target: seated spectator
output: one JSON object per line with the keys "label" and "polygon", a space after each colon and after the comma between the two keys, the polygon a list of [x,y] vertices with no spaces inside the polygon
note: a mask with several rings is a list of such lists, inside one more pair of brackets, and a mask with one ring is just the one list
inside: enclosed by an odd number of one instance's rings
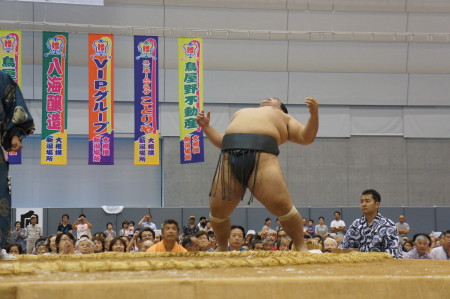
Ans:
{"label": "seated spectator", "polygon": [[108,251],[109,251],[111,241],[115,238],[111,237],[107,237],[109,238],[106,238],[104,242],[105,250]]}
{"label": "seated spectator", "polygon": [[189,236],[184,236],[181,245],[189,252],[198,252],[199,250],[199,241],[196,236],[191,235],[187,235]]}
{"label": "seated spectator", "polygon": [[287,236],[286,232],[282,229],[277,232],[277,237],[275,246],[278,248],[280,244],[282,239]]}
{"label": "seated spectator", "polygon": [[302,218],[303,226],[304,235],[309,235],[308,232],[309,227],[307,221],[307,219],[306,218]]}
{"label": "seated spectator", "polygon": [[[151,228],[154,232],[157,229],[156,225],[150,221],[152,220],[152,214],[146,214],[138,223],[138,227],[141,228],[147,228],[145,227]],[[134,225],[134,222],[133,223]]]}
{"label": "seated spectator", "polygon": [[72,225],[68,222],[69,220],[69,215],[67,214],[63,214],[62,217],[61,221],[57,229],[57,234],[59,234],[63,232],[68,232],[72,234],[73,232],[73,230]]}
{"label": "seated spectator", "polygon": [[281,223],[279,219],[280,218],[276,218],[276,224],[277,224],[275,229],[277,233],[281,230],[283,230]]}
{"label": "seated spectator", "polygon": [[406,237],[410,230],[409,224],[407,223],[405,223],[405,217],[404,215],[400,215],[399,218],[399,223],[398,221],[395,225],[399,234],[400,237]]}
{"label": "seated spectator", "polygon": [[323,252],[331,252],[332,249],[336,249],[338,247],[337,242],[337,241],[329,237],[325,239],[324,243],[324,247]]}
{"label": "seated spectator", "polygon": [[6,251],[8,254],[15,255],[13,256],[19,255],[23,253],[23,249],[21,245],[19,244],[12,244],[6,247]]}
{"label": "seated spectator", "polygon": [[369,189],[362,192],[360,199],[360,209],[363,214],[363,216],[357,219],[352,223],[339,247],[343,249],[348,249],[355,248],[362,252],[386,252],[390,254],[395,258],[402,258],[403,253],[401,247],[397,229],[391,220],[381,215],[378,211],[381,203],[381,196],[375,189]]}
{"label": "seated spectator", "polygon": [[65,232],[61,232],[63,233],[58,234],[55,241],[56,243],[57,249],[57,253],[62,255],[71,254],[75,254],[75,238],[71,233]]}
{"label": "seated spectator", "polygon": [[271,239],[267,238],[262,241],[263,245],[263,250],[266,251],[272,251],[272,250],[274,246],[274,241]]}
{"label": "seated spectator", "polygon": [[105,251],[105,239],[99,236],[96,236],[92,238],[93,243],[94,247],[94,253],[101,253]]}
{"label": "seated spectator", "polygon": [[10,232],[9,243],[12,244],[20,244],[22,249],[25,249],[26,247],[26,243],[25,228],[24,230],[21,226],[21,222],[20,221],[16,221],[15,224],[15,228]]}
{"label": "seated spectator", "polygon": [[82,238],[76,242],[75,247],[76,252],[82,254],[90,254],[94,252],[94,243],[88,238],[82,237],[84,238]]}
{"label": "seated spectator", "polygon": [[406,240],[402,246],[402,248],[403,252],[407,252],[411,251],[414,247],[414,245],[412,241],[408,240]]}
{"label": "seated spectator", "polygon": [[217,248],[218,244],[217,240],[216,239],[215,233],[212,231],[208,231],[209,238],[210,244],[210,249],[213,251]]}
{"label": "seated spectator", "polygon": [[133,221],[129,221],[128,232],[128,236],[132,236],[134,234],[135,230],[135,222]]}
{"label": "seated spectator", "polygon": [[[103,238],[105,240],[107,237],[105,233],[103,232],[97,232],[92,236],[94,237],[98,237],[96,236]],[[88,237],[87,234],[86,237]]]}
{"label": "seated spectator", "polygon": [[254,251],[263,251],[263,243],[262,241],[258,239],[253,239],[255,240],[252,240],[250,245],[250,249]]}
{"label": "seated spectator", "polygon": [[266,231],[266,238],[270,239],[275,243],[277,239],[277,232],[275,230],[269,229],[271,230]]}
{"label": "seated spectator", "polygon": [[323,216],[320,216],[319,219],[319,224],[315,225],[315,230],[314,235],[320,235],[323,239],[324,237],[324,236],[328,234],[328,228],[324,223],[325,220]]}
{"label": "seated spectator", "polygon": [[430,255],[432,259],[441,260],[450,260],[450,230],[449,230],[442,232],[441,239],[441,246],[432,249],[432,250]]}
{"label": "seated spectator", "polygon": [[278,250],[281,251],[289,251],[290,249],[290,245],[292,241],[288,236],[282,238],[278,247]]}
{"label": "seated spectator", "polygon": [[265,221],[265,223],[260,232],[262,234],[267,231],[272,229],[271,226],[271,218],[266,218]]}
{"label": "seated spectator", "polygon": [[405,254],[404,254],[403,258],[406,259],[431,259],[430,253],[431,247],[430,248],[431,242],[431,237],[426,234],[416,234],[413,238],[414,248]]}
{"label": "seated spectator", "polygon": [[199,219],[199,223],[197,225],[200,231],[207,231],[206,225],[207,221],[206,217],[202,216]]}
{"label": "seated spectator", "polygon": [[47,240],[45,239],[41,239],[37,241],[36,240],[35,246],[35,250],[37,255],[43,255],[48,253]]}
{"label": "seated spectator", "polygon": [[127,248],[131,240],[129,236],[121,236],[123,237],[118,237],[121,238],[124,242],[125,246],[125,250]]}
{"label": "seated spectator", "polygon": [[109,251],[114,252],[126,252],[125,248],[126,250],[127,245],[123,237],[116,237],[111,240],[109,247]]}
{"label": "seated spectator", "polygon": [[151,247],[156,244],[154,242],[150,240],[147,240],[143,242],[142,243],[140,247],[139,252],[145,252]]}
{"label": "seated spectator", "polygon": [[187,250],[177,243],[177,239],[180,231],[180,226],[179,228],[178,222],[172,219],[169,219],[164,221],[162,228],[162,241],[154,245],[147,250],[147,252],[187,252]]}
{"label": "seated spectator", "polygon": [[[39,242],[41,246],[41,242],[42,243],[45,245],[47,245],[47,238],[43,237],[38,238],[36,241],[35,241],[33,246],[34,246],[32,250],[32,254],[35,255],[39,254],[38,253],[37,250],[37,246],[36,246]],[[47,251],[48,253],[48,248]]]}
{"label": "seated spectator", "polygon": [[106,229],[107,228],[104,232],[107,238],[108,237],[116,237],[116,233],[113,229],[113,225],[112,222],[108,222],[106,225]]}
{"label": "seated spectator", "polygon": [[199,251],[209,252],[213,251],[210,247],[209,235],[208,234],[206,231],[200,231],[198,232],[197,232],[196,236],[199,241]]}
{"label": "seated spectator", "polygon": [[243,247],[241,246],[245,243],[244,241],[245,231],[243,227],[241,226],[236,225],[232,225],[231,227],[229,239],[229,244],[228,251],[244,251]]}
{"label": "seated spectator", "polygon": [[243,250],[245,251],[249,251],[250,249],[250,245],[248,243],[244,243],[242,246]]}
{"label": "seated spectator", "polygon": [[315,228],[314,221],[311,219],[309,219],[308,222],[308,227],[307,232],[310,236],[314,236],[315,232]]}
{"label": "seated spectator", "polygon": [[50,235],[47,239],[47,243],[48,253],[51,254],[56,254],[57,249],[56,246],[56,234],[52,235]]}
{"label": "seated spectator", "polygon": [[128,236],[128,232],[129,224],[127,220],[126,220],[122,222],[122,228],[119,232],[119,236]]}
{"label": "seated spectator", "polygon": [[162,235],[159,234],[155,235],[155,236],[154,240],[155,244],[161,241],[161,236]]}
{"label": "seated spectator", "polygon": [[86,214],[80,214],[79,218],[72,224],[73,229],[77,230],[77,237],[78,241],[82,236],[87,235],[89,239],[90,237],[91,239],[91,231],[93,227],[93,225],[88,221],[86,216],[84,215]]}
{"label": "seated spectator", "polygon": [[139,238],[142,242],[148,240],[154,241],[155,237],[155,233],[154,230],[148,227],[146,227],[142,229],[139,234]]}
{"label": "seated spectator", "polygon": [[252,238],[256,233],[254,230],[248,230],[246,235],[245,239],[247,243],[250,243]]}
{"label": "seated spectator", "polygon": [[196,220],[195,216],[190,216],[187,224],[183,226],[183,231],[182,235],[184,236],[191,235],[195,235],[199,230],[198,226],[195,224],[195,220]]}
{"label": "seated spectator", "polygon": [[337,241],[337,246],[339,247],[343,241],[344,237],[344,235],[337,234],[335,237],[336,243]]}
{"label": "seated spectator", "polygon": [[321,250],[322,250],[324,246],[323,245],[323,238],[319,235],[314,235],[313,239],[312,240],[314,244],[318,244],[319,245]]}
{"label": "seated spectator", "polygon": [[[440,237],[435,236],[434,245],[432,248],[438,247],[441,246],[441,237],[439,236]],[[429,236],[433,235],[434,237],[434,234],[432,234]]]}
{"label": "seated spectator", "polygon": [[139,230],[136,230],[133,235],[132,239],[131,240],[127,245],[126,252],[140,252],[140,247],[141,249],[142,242],[139,237],[140,233]]}

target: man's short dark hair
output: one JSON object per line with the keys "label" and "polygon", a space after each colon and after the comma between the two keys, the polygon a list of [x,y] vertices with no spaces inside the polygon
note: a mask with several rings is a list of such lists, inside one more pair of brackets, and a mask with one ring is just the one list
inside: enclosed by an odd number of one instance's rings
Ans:
{"label": "man's short dark hair", "polygon": [[256,244],[260,244],[264,243],[260,240],[257,239],[253,240],[250,242],[250,248],[253,249],[255,248]]}
{"label": "man's short dark hair", "polygon": [[342,214],[338,211],[335,211],[334,214],[336,214],[337,213],[340,217],[341,215]]}
{"label": "man's short dark hair", "polygon": [[151,228],[147,227],[144,228],[139,231],[139,239],[143,240],[142,239],[142,233],[145,231],[150,231],[152,234],[154,240],[155,238],[155,233]]}
{"label": "man's short dark hair", "polygon": [[325,218],[322,216],[321,216],[317,219],[321,220],[319,219],[323,219],[325,222]]}
{"label": "man's short dark hair", "polygon": [[373,198],[375,202],[379,202],[380,204],[381,200],[381,196],[380,195],[376,190],[372,189],[368,189],[364,191],[363,191],[361,195],[372,195]]}
{"label": "man's short dark hair", "polygon": [[65,215],[67,218],[67,219],[71,219],[70,218],[68,214],[63,214],[61,218],[64,218]]}
{"label": "man's short dark hair", "polygon": [[192,238],[196,238],[196,236],[192,235],[186,235],[188,236],[184,236],[182,240],[182,244],[181,242],[182,247],[186,248],[186,246],[191,246],[193,244],[192,239]]}
{"label": "man's short dark hair", "polygon": [[242,231],[244,239],[245,237],[245,230],[242,226],[236,225],[232,225],[230,231],[231,234],[231,230],[236,229],[240,229]]}
{"label": "man's short dark hair", "polygon": [[208,232],[207,232],[203,230],[199,231],[194,235],[198,238],[203,235],[205,235],[209,241],[209,236]]}
{"label": "man's short dark hair", "polygon": [[206,220],[206,217],[205,216],[201,216],[199,219],[199,221]]}
{"label": "man's short dark hair", "polygon": [[59,244],[61,240],[61,238],[65,235],[69,237],[73,244],[74,246],[76,242],[75,239],[75,238],[71,233],[67,232],[62,232],[56,236],[56,240],[55,241],[57,249],[57,253],[59,253]]}
{"label": "man's short dark hair", "polygon": [[83,217],[87,218],[85,214],[81,214],[80,213],[79,218]]}
{"label": "man's short dark hair", "polygon": [[164,221],[161,228],[161,231],[164,231],[164,226],[168,224],[175,224],[177,228],[178,233],[180,230],[180,229],[179,225],[177,221],[173,219],[168,219]]}

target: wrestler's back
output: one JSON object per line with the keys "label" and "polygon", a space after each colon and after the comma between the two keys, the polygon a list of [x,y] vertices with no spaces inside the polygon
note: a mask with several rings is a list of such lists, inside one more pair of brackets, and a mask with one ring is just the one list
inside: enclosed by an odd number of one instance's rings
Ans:
{"label": "wrestler's back", "polygon": [[281,144],[287,141],[288,135],[288,116],[279,109],[269,106],[264,107],[252,108],[245,108],[238,111],[234,114],[229,125],[225,131],[225,134],[238,133],[248,133],[268,135],[273,137]]}

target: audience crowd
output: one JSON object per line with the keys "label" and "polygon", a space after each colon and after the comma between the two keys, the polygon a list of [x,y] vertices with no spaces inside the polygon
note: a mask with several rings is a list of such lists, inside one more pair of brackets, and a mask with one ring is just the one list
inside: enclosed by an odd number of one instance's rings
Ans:
{"label": "audience crowd", "polygon": [[[69,224],[69,215],[64,214],[54,234],[44,237],[35,216],[31,216],[29,225],[25,228],[21,228],[21,224],[18,220],[8,237],[9,245],[4,248],[3,255],[12,258],[17,255],[24,254],[87,254],[107,252],[173,252],[202,251],[211,252],[215,250],[217,246],[214,231],[206,217],[201,217],[196,224],[196,216],[189,217],[189,222],[180,228],[178,222],[172,219],[165,220],[161,227],[160,234],[150,215],[145,215],[135,227],[135,221],[123,221],[122,226],[117,234],[111,222],[106,223],[105,230],[92,233],[93,225],[89,223],[85,215],[81,214],[73,224]],[[401,256],[393,256],[408,259],[431,259],[450,260],[450,230],[439,233],[420,233],[408,238],[410,227],[405,221],[405,216],[399,215],[399,222],[395,224],[399,237]],[[272,228],[272,222],[270,218],[266,218],[262,227],[259,231],[251,229],[246,232],[242,226],[236,224],[231,227],[228,250],[233,251],[289,251],[292,245],[292,241],[287,235],[277,218],[275,228]],[[328,227],[323,216],[319,217],[317,223],[312,219],[303,219],[305,240],[309,251],[317,253],[327,253],[347,247],[340,246],[346,234],[346,225],[339,212],[334,212],[334,219]]]}

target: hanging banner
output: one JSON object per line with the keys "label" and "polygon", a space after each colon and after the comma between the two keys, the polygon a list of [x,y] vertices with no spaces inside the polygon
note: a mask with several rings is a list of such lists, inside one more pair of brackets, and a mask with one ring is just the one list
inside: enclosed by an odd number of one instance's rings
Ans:
{"label": "hanging banner", "polygon": [[180,164],[204,162],[204,147],[203,132],[196,122],[196,117],[199,112],[203,110],[203,57],[202,38],[178,38],[179,67],[179,104],[180,126]]}
{"label": "hanging banner", "polygon": [[135,123],[134,154],[134,164],[139,165],[160,165],[160,137],[158,111],[158,102],[159,98],[158,89],[158,80],[159,76],[158,69],[158,37],[134,36],[134,68],[135,102]]}
{"label": "hanging banner", "polygon": [[67,165],[67,104],[68,82],[67,78],[68,70],[68,33],[43,32],[43,61],[42,84],[42,124],[41,147],[41,164],[58,165]]}
{"label": "hanging banner", "polygon": [[[0,69],[11,76],[11,77],[21,88],[22,84],[22,61],[21,57],[22,45],[21,31],[0,30]],[[21,152],[10,151],[7,158],[10,164],[21,164]]]}
{"label": "hanging banner", "polygon": [[89,149],[89,164],[94,165],[114,165],[114,105],[114,66],[113,45],[114,39],[113,35],[89,34],[88,40],[89,54],[88,68],[89,70]]}

